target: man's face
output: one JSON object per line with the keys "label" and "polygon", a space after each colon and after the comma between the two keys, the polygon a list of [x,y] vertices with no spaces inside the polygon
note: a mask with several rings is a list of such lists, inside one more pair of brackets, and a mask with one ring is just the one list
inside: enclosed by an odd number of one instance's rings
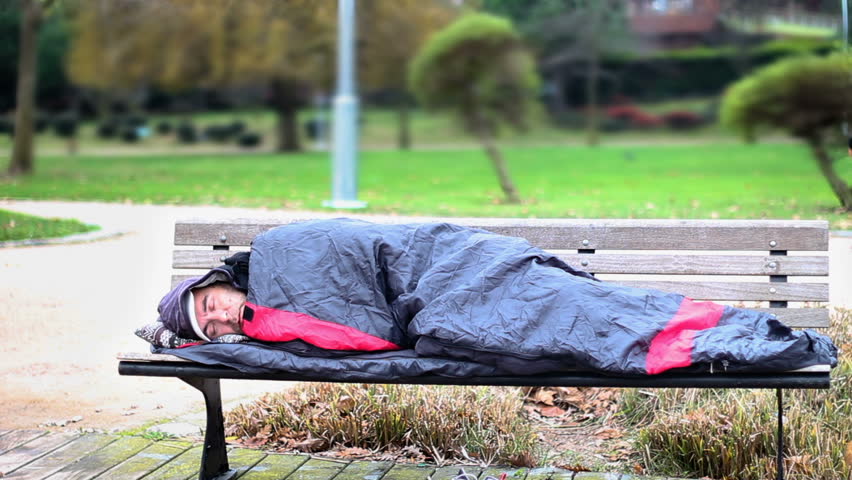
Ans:
{"label": "man's face", "polygon": [[242,334],[243,311],[246,299],[246,295],[238,290],[216,285],[212,285],[193,290],[196,317],[199,326],[206,336],[212,340],[226,334]]}

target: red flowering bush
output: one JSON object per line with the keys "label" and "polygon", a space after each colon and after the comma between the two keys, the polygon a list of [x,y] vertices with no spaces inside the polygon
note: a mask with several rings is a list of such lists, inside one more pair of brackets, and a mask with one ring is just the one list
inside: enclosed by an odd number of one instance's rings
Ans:
{"label": "red flowering bush", "polygon": [[651,128],[663,125],[663,120],[655,115],[648,113],[633,105],[626,104],[624,105],[612,105],[605,110],[607,117],[628,122],[632,127],[639,128]]}

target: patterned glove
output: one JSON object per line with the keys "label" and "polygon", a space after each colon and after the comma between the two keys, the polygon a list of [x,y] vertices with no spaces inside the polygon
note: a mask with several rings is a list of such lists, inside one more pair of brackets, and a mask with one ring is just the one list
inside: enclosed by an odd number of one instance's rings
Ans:
{"label": "patterned glove", "polygon": [[157,347],[166,348],[176,348],[191,343],[198,343],[202,341],[194,339],[188,339],[179,337],[173,332],[164,326],[163,322],[156,322],[142,326],[136,330],[135,334],[144,340]]}

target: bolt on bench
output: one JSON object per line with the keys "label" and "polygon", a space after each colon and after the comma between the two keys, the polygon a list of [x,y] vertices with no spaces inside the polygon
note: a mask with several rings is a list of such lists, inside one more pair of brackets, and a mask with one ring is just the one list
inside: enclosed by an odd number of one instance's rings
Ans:
{"label": "bolt on bench", "polygon": [[[828,222],[820,221],[748,220],[595,220],[458,218],[442,220],[485,229],[503,235],[522,237],[539,247],[552,251],[574,267],[594,274],[600,279],[632,286],[679,293],[696,300],[709,300],[768,311],[789,327],[828,328]],[[794,388],[824,389],[830,386],[830,366],[820,365],[794,371],[765,373],[671,373],[634,377],[620,377],[587,371],[571,371],[539,375],[460,378],[422,376],[381,381],[366,378],[358,382],[373,383],[518,386],[568,386],[654,388],[775,388],[778,408],[777,425],[777,457],[778,479],[783,478],[783,389]],[[287,372],[268,374],[245,374],[229,367],[204,365],[169,355],[123,353],[118,355],[120,375],[176,377],[200,390],[206,400],[207,424],[199,480],[232,479],[237,473],[229,467],[225,441],[219,379],[251,379],[323,382],[336,380]],[[221,264],[234,251],[247,249],[255,235],[287,222],[241,220],[212,222],[195,220],[176,223],[172,285]],[[437,220],[419,219],[391,220],[417,222]]]}

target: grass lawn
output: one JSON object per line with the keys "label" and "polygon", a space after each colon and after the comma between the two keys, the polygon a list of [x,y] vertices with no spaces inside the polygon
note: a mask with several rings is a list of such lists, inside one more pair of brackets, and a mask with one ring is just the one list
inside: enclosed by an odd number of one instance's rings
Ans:
{"label": "grass lawn", "polygon": [[[591,217],[614,218],[775,218],[830,219],[834,228],[852,229],[852,215],[837,211],[838,203],[806,149],[795,144],[708,144],[697,146],[516,147],[503,149],[524,202],[520,205],[505,205],[489,161],[480,150],[370,151],[361,153],[359,198],[370,203],[365,212],[457,216]],[[37,173],[30,178],[0,180],[0,197],[15,198],[90,200],[119,202],[205,204],[301,209],[322,209],[322,201],[330,197],[330,162],[327,154],[318,152],[287,155],[259,154],[203,155],[144,155],[111,158],[106,156],[40,157],[36,165]],[[846,181],[852,180],[852,162],[840,161]]]}
{"label": "grass lawn", "polygon": [[84,224],[76,220],[43,218],[4,210],[0,210],[0,241],[5,241],[62,237],[74,234],[97,230],[96,226]]}

